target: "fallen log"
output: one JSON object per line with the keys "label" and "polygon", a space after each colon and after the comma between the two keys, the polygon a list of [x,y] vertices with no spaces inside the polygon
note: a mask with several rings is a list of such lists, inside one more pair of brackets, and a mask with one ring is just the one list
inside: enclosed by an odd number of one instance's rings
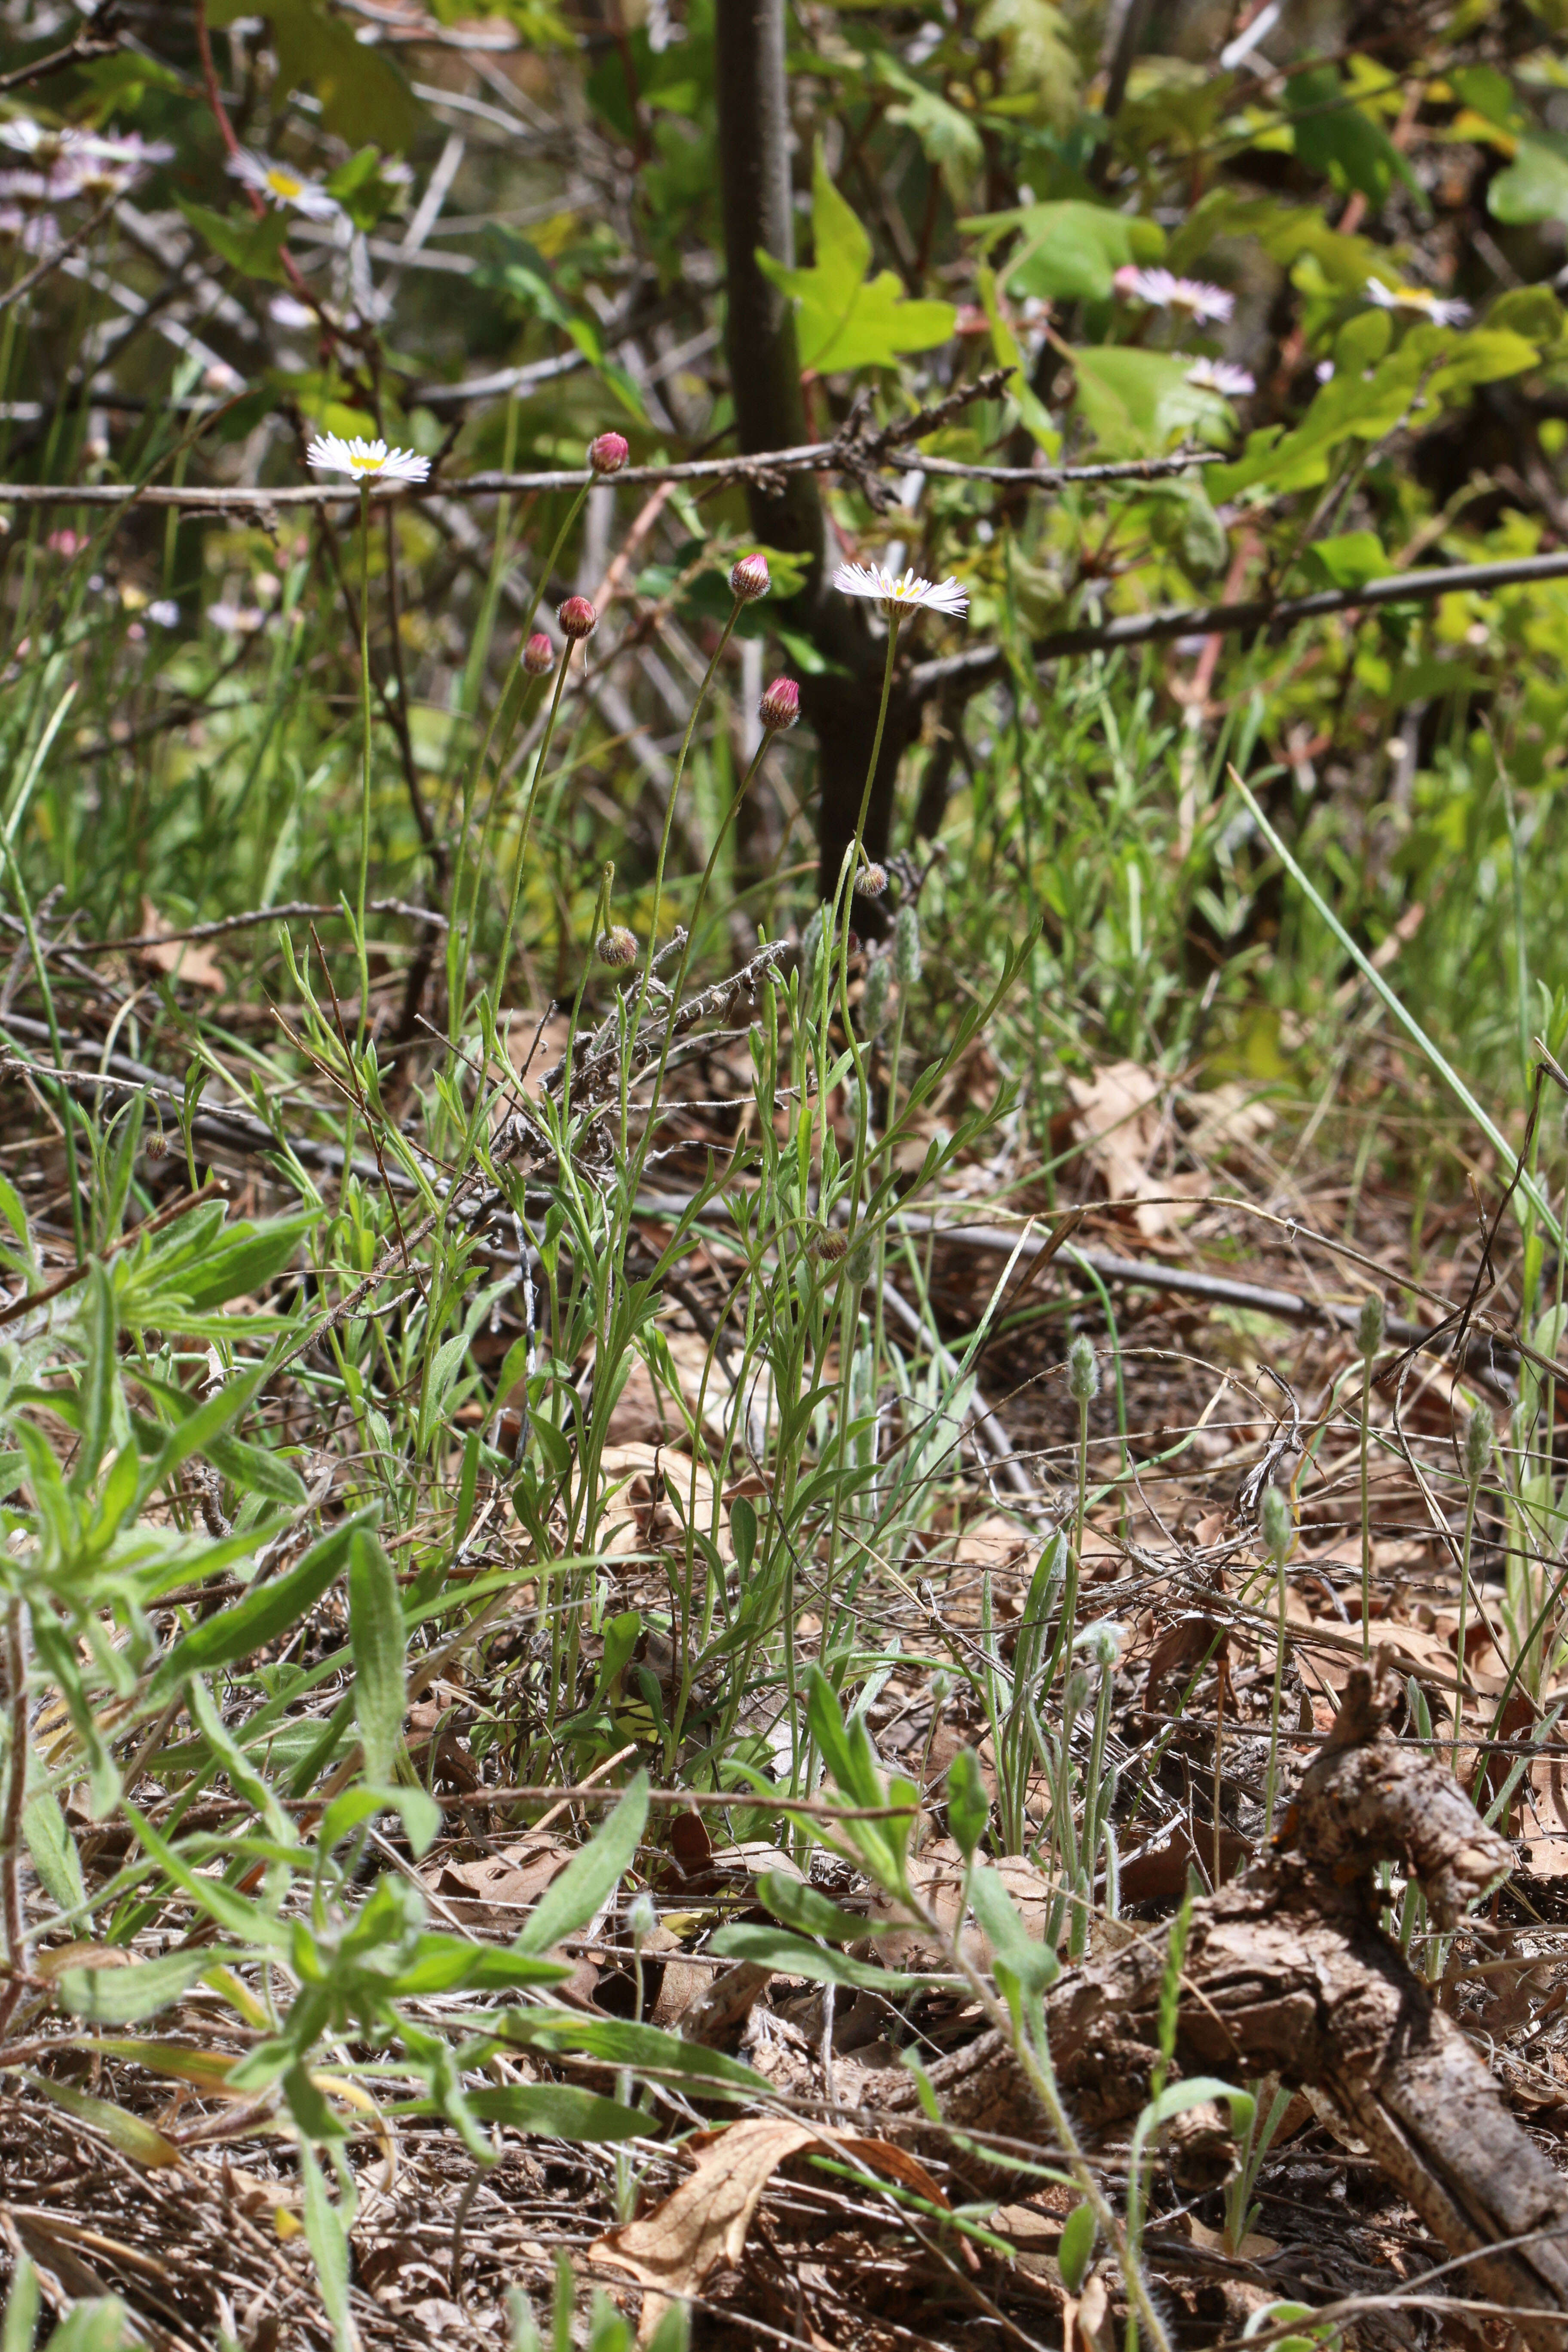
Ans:
{"label": "fallen log", "polygon": [[[1568,2183],[1514,2118],[1480,2056],[1380,1927],[1373,1869],[1384,1859],[1404,1864],[1425,1891],[1433,1923],[1446,1929],[1506,1872],[1512,1852],[1436,1759],[1395,1741],[1385,1728],[1399,1686],[1354,1669],[1332,1738],[1306,1774],[1271,1853],[1231,1885],[1194,1904],[1178,2010],[1175,2056],[1180,2072],[1219,2074],[1236,2083],[1274,2073],[1287,2087],[1315,2093],[1367,2147],[1429,2231],[1467,2264],[1468,2290],[1510,2307],[1528,2345],[1554,2352],[1568,2345]],[[1046,1997],[1046,2021],[1058,2084],[1085,2134],[1136,2115],[1145,2103],[1157,2054],[1156,2017],[1166,1958],[1164,1934],[1154,1934],[1061,1978]],[[1050,2130],[1004,2033],[992,2032],[929,2070],[946,2127],[967,2137],[1050,2143]],[[936,2146],[932,2126],[919,2123],[909,2137]],[[879,2109],[916,2103],[900,2090]]]}

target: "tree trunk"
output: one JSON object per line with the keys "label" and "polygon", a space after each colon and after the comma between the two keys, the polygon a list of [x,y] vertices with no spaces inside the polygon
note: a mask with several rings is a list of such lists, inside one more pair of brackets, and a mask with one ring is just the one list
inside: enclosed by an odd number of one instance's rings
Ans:
{"label": "tree trunk", "polygon": [[[791,268],[795,257],[784,0],[718,0],[716,62],[727,278],[726,344],[740,446],[747,454],[799,444],[807,438],[793,308],[756,265],[759,247]],[[799,473],[748,487],[751,523],[764,543],[807,558],[807,576],[784,613],[814,644],[829,668],[799,679],[803,709],[816,736],[818,749],[820,877],[823,896],[831,896],[855,828],[869,761],[880,692],[885,642],[873,633],[866,607],[832,591],[829,524],[815,475]],[[864,838],[868,856],[880,859],[888,849],[899,760],[919,726],[919,702],[895,682]],[[861,932],[878,932],[887,920],[878,903],[857,898],[854,919]]]}

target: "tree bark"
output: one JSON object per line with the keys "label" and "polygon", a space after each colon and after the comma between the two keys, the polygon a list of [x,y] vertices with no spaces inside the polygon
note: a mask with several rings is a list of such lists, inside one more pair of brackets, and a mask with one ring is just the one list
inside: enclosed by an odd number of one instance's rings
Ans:
{"label": "tree bark", "polygon": [[[717,85],[727,279],[726,347],[741,449],[747,454],[799,445],[807,435],[793,307],[756,265],[759,247],[789,268],[795,257],[784,0],[718,0],[716,38]],[[799,679],[803,710],[816,735],[818,754],[820,878],[823,896],[831,896],[855,829],[875,732],[886,642],[871,627],[867,608],[831,590],[831,530],[815,475],[802,473],[748,486],[751,524],[764,543],[806,558],[806,580],[784,611],[790,623],[808,636],[827,667]],[[880,859],[889,847],[898,761],[919,729],[920,700],[896,677],[864,837],[868,856]],[[856,898],[855,927],[867,934],[885,929],[886,916],[876,901]]]}

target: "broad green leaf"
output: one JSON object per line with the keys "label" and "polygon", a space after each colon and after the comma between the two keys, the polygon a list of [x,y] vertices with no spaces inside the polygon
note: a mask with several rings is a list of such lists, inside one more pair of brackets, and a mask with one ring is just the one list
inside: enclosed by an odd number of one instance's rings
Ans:
{"label": "broad green leaf", "polygon": [[349,2298],[349,2246],[344,2217],[329,2195],[321,2164],[308,2138],[301,2136],[298,2145],[302,2183],[304,2227],[321,2287],[322,2302],[331,2324],[337,2352],[358,2352],[358,2336],[351,2315]]}
{"label": "broad green leaf", "polygon": [[256,1494],[297,1508],[307,1501],[307,1488],[293,1466],[268,1447],[239,1440],[226,1433],[207,1439],[203,1449],[208,1461],[242,1494]]}
{"label": "broad green leaf", "polygon": [[188,1287],[191,1307],[197,1313],[222,1306],[231,1299],[255,1291],[289,1266],[304,1236],[320,1222],[320,1211],[306,1210],[255,1224],[243,1221],[226,1230],[218,1243],[199,1264],[184,1272],[182,1286]]}
{"label": "broad green leaf", "polygon": [[1401,179],[1425,207],[1425,195],[1407,162],[1374,117],[1356,104],[1332,65],[1325,65],[1293,73],[1286,84],[1286,100],[1291,115],[1296,156],[1310,172],[1327,178],[1340,194],[1361,193],[1375,209],[1384,202],[1395,177]]}
{"label": "broad green leaf", "polygon": [[116,1354],[117,1319],[113,1285],[102,1263],[91,1260],[76,1325],[85,1358],[79,1385],[83,1417],[78,1455],[70,1481],[73,1491],[85,1495],[90,1489],[101,1462],[113,1423],[118,1375]]}
{"label": "broad green leaf", "polygon": [[970,1905],[997,1961],[1006,1964],[1026,1991],[1033,1995],[1051,1984],[1059,1973],[1059,1962],[1053,1948],[1031,1938],[999,1873],[983,1864],[973,1871],[969,1891]]}
{"label": "broad green leaf", "polygon": [[124,1806],[126,1815],[145,1850],[198,1908],[231,1935],[277,1947],[287,1945],[289,1930],[256,1900],[220,1880],[195,1871],[142,1813],[127,1801]]}
{"label": "broad green leaf", "polygon": [[963,224],[971,229],[1016,226],[1020,242],[998,270],[1010,295],[1057,300],[1102,300],[1110,298],[1117,268],[1159,259],[1166,241],[1157,224],[1102,205],[1069,199],[1025,207],[1014,214],[994,215]]}
{"label": "broad green leaf", "polygon": [[405,1783],[375,1788],[360,1782],[334,1798],[322,1819],[318,1838],[322,1850],[329,1853],[364,1821],[388,1810],[398,1812],[416,1859],[422,1858],[439,1833],[443,1818],[441,1807],[425,1789]]}
{"label": "broad green leaf", "polygon": [[397,1974],[390,1988],[395,1998],[413,1999],[459,1989],[506,1990],[562,1981],[571,1974],[569,1966],[510,1948],[478,1944],[458,1937],[433,1934],[420,1937],[414,1958]]}
{"label": "broad green leaf", "polygon": [[1229,411],[1222,397],[1188,383],[1188,362],[1180,356],[1124,346],[1075,348],[1071,354],[1077,383],[1077,404],[1100,448],[1114,456],[1157,455],[1177,438],[1194,434],[1210,440],[1227,441],[1231,432]]}
{"label": "broad green leaf", "polygon": [[661,2029],[627,2021],[578,2018],[566,2011],[510,2010],[493,2020],[497,2036],[510,2043],[545,2050],[576,2051],[615,2065],[697,2079],[717,2086],[767,2095],[766,2079],[738,2059],[686,2042]]}
{"label": "broad green leaf", "polygon": [[154,1704],[162,1703],[192,1675],[237,1662],[277,1638],[307,1612],[340,1573],[354,1531],[375,1525],[380,1507],[372,1504],[317,1541],[289,1573],[246,1594],[240,1601],[216,1614],[183,1638],[160,1665],[152,1680],[150,1695]]}
{"label": "broad green leaf", "polygon": [[[573,2086],[558,2084],[517,2084],[467,2090],[464,2095],[469,2108],[480,2121],[550,2137],[587,2142],[614,2142],[646,2135],[653,2126],[648,2115],[608,2098]],[[400,2105],[388,2111],[395,2116],[436,2113],[436,2101],[420,2100]]]}
{"label": "broad green leaf", "polygon": [[42,2295],[37,2269],[30,2257],[23,2251],[15,2259],[10,2287],[0,2328],[0,2352],[32,2352]]}
{"label": "broad green leaf", "polygon": [[1321,585],[1343,588],[1360,587],[1369,581],[1384,575],[1392,567],[1381,541],[1373,531],[1360,530],[1317,541],[1305,551],[1304,562]]}
{"label": "broad green leaf", "polygon": [[23,2070],[23,2077],[29,2088],[107,2139],[121,2154],[149,2169],[180,2165],[180,2151],[161,2132],[140,2117],[63,2083]]}
{"label": "broad green leaf", "polygon": [[957,315],[951,304],[906,299],[900,279],[889,270],[869,278],[865,275],[871,257],[870,241],[850,206],[834,187],[819,152],[814,180],[815,259],[811,268],[788,269],[760,249],[757,265],[796,304],[800,365],[826,373],[895,364],[901,353],[929,349],[951,339]]}
{"label": "broad green leaf", "polygon": [[639,1771],[588,1845],[580,1850],[543,1894],[512,1947],[520,1953],[540,1953],[588,1926],[613,1894],[634,1860],[647,1816],[649,1782],[646,1771]]}
{"label": "broad green leaf", "polygon": [[247,210],[223,215],[176,194],[176,200],[190,225],[225,262],[249,278],[281,284],[286,280],[280,252],[288,236],[289,215],[279,207],[257,219]]}
{"label": "broad green leaf", "polygon": [[1005,79],[1008,91],[1029,99],[1029,111],[1048,122],[1065,126],[1077,108],[1080,76],[1069,16],[1051,0],[986,0],[973,21],[976,39],[1001,42],[1006,61]]}
{"label": "broad green leaf", "polygon": [[129,2345],[145,2340],[133,2333],[128,2308],[119,2296],[87,2297],[74,2304],[49,2336],[47,2352],[124,2352]]}
{"label": "broad green leaf", "polygon": [[[325,129],[356,149],[370,142],[386,152],[404,153],[417,135],[426,116],[385,49],[359,43],[349,20],[331,15],[314,0],[268,0],[266,10],[279,62],[279,100],[293,89],[310,89],[319,100]],[[209,0],[209,18],[225,25],[253,12],[249,0]]]}
{"label": "broad green leaf", "polygon": [[789,1927],[805,1935],[818,1936],[837,1944],[859,1940],[873,1931],[867,1918],[842,1909],[816,1889],[785,1872],[767,1872],[757,1882],[757,1894],[766,1907]]}
{"label": "broad green leaf", "polygon": [[1488,207],[1494,218],[1508,224],[1528,224],[1549,220],[1568,223],[1568,140],[1537,132],[1521,140],[1512,162],[1492,179],[1488,189]]}
{"label": "broad green leaf", "polygon": [[205,1742],[216,1764],[226,1776],[235,1793],[251,1805],[266,1823],[271,1835],[281,1843],[297,1843],[299,1838],[289,1817],[284,1812],[269,1778],[257,1766],[226,1726],[203,1677],[195,1675],[187,1685],[186,1703],[194,1726]]}
{"label": "broad green leaf", "polygon": [[23,1832],[37,1877],[61,1911],[71,1912],[86,1907],[87,1896],[78,1851],[58,1800],[53,1793],[43,1790],[26,1799],[23,1814]]}
{"label": "broad green leaf", "polygon": [[354,1666],[354,1698],[367,1782],[390,1785],[401,1740],[406,1700],[405,1640],[397,1576],[389,1558],[368,1528],[355,1530],[349,1546],[349,1576],[351,1637]]}
{"label": "broad green leaf", "polygon": [[951,1984],[960,1980],[950,1972],[910,1973],[886,1969],[765,1925],[740,1922],[717,1930],[708,1948],[714,1953],[817,1982],[899,1996],[931,1983]]}
{"label": "broad green leaf", "polygon": [[1068,2216],[1062,2230],[1058,2251],[1058,2263],[1063,2284],[1068,2294],[1076,2296],[1080,2294],[1096,2240],[1098,2223],[1092,2207],[1086,2201],[1079,2204]]}
{"label": "broad green leaf", "polygon": [[971,1861],[989,1824],[991,1802],[974,1750],[965,1747],[954,1755],[948,1768],[948,1819],[952,1836],[966,1862]]}

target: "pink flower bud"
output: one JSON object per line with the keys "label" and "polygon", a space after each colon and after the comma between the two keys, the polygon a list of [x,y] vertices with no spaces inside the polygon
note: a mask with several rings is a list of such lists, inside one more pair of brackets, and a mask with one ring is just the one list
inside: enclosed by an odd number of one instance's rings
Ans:
{"label": "pink flower bud", "polygon": [[757,600],[768,594],[771,588],[771,577],[765,558],[759,551],[742,558],[733,566],[730,577],[731,591],[737,600],[747,603]]}
{"label": "pink flower bud", "polygon": [[794,726],[799,717],[799,690],[795,681],[786,678],[777,678],[769,685],[761,698],[758,714],[761,724],[769,732],[781,731]]}
{"label": "pink flower bud", "polygon": [[536,632],[529,637],[523,650],[523,667],[529,675],[536,677],[546,674],[552,668],[554,662],[554,650],[550,639],[543,632]]}
{"label": "pink flower bud", "polygon": [[627,464],[630,454],[628,441],[619,433],[608,431],[595,437],[588,446],[587,454],[588,464],[595,475],[605,476],[617,472]]}
{"label": "pink flower bud", "polygon": [[558,623],[564,635],[572,641],[586,638],[596,627],[597,616],[593,602],[583,596],[575,595],[567,599],[558,610]]}

